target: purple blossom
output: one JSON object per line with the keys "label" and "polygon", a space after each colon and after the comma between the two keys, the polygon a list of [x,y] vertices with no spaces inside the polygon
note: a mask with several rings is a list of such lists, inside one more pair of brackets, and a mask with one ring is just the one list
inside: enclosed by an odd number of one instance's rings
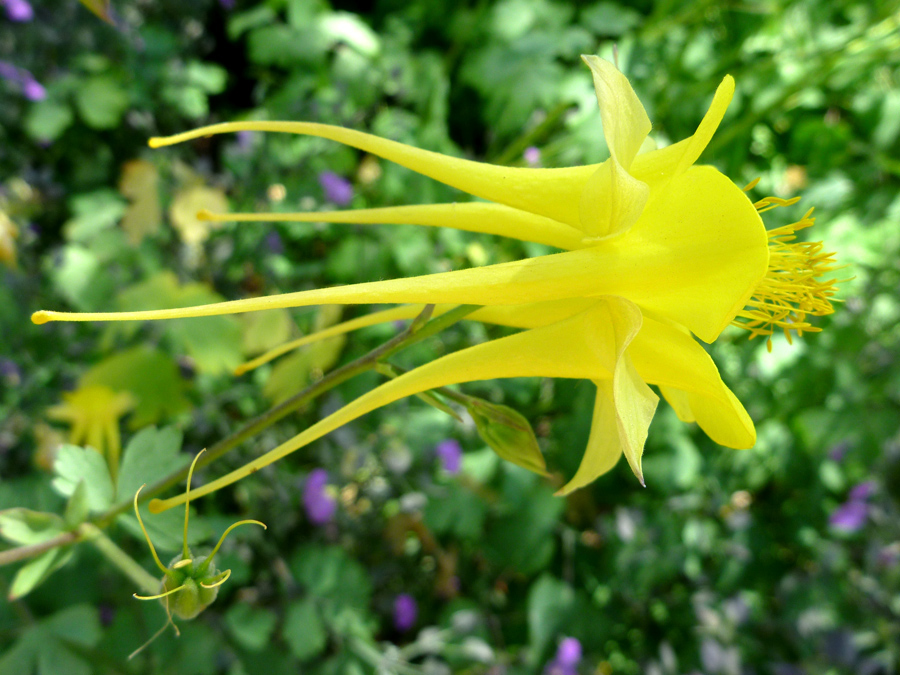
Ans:
{"label": "purple blossom", "polygon": [[847,532],[856,532],[864,527],[868,513],[868,506],[864,501],[850,500],[841,505],[831,514],[829,522],[832,527]]}
{"label": "purple blossom", "polygon": [[270,231],[265,238],[265,244],[268,251],[273,254],[279,255],[284,252],[284,246],[283,241],[277,231]]}
{"label": "purple blossom", "polygon": [[236,144],[238,151],[242,154],[250,153],[253,147],[259,134],[256,132],[249,130],[242,130],[237,132],[236,137]]}
{"label": "purple blossom", "polygon": [[314,525],[323,525],[331,521],[334,516],[337,504],[335,497],[328,491],[328,474],[326,470],[320,468],[314,470],[308,475],[304,484],[302,499],[307,516]]}
{"label": "purple blossom", "polygon": [[10,386],[15,386],[21,383],[21,370],[15,362],[9,359],[0,359],[0,376]]}
{"label": "purple blossom", "polygon": [[24,96],[28,99],[34,101],[43,100],[46,96],[46,90],[33,76],[30,72],[25,69],[19,68],[5,61],[0,61],[0,78],[5,79],[15,84],[20,87]]}
{"label": "purple blossom", "polygon": [[5,6],[7,16],[11,21],[18,22],[28,22],[32,20],[34,16],[33,9],[27,0],[0,0]]}
{"label": "purple blossom", "polygon": [[333,172],[326,171],[319,174],[319,181],[327,200],[339,206],[346,206],[352,200],[354,193],[351,183],[346,179]]}
{"label": "purple blossom", "polygon": [[28,100],[35,101],[40,101],[46,98],[46,88],[38,82],[32,78],[31,78],[23,83],[23,94]]}
{"label": "purple blossom", "polygon": [[523,156],[524,160],[528,165],[533,167],[539,165],[541,158],[541,151],[537,147],[531,146],[524,151]]}
{"label": "purple blossom", "polygon": [[876,486],[874,481],[866,481],[859,484],[852,488],[849,494],[849,500],[854,501],[865,501],[875,493]]}
{"label": "purple blossom", "polygon": [[415,625],[418,613],[418,609],[416,601],[410,594],[403,593],[395,597],[393,611],[393,619],[395,628],[401,632],[405,632],[411,629]]}
{"label": "purple blossom", "polygon": [[236,0],[219,0],[222,7],[226,9],[226,10],[230,10],[234,8]]}
{"label": "purple blossom", "polygon": [[851,443],[847,441],[841,441],[833,446],[829,451],[829,458],[836,462],[841,462],[849,451],[851,450]]}
{"label": "purple blossom", "polygon": [[462,449],[458,441],[454,439],[449,439],[439,442],[435,448],[435,452],[442,467],[447,473],[456,475],[461,469]]}
{"label": "purple blossom", "polygon": [[547,665],[544,671],[545,675],[575,675],[577,671],[577,667],[582,659],[582,646],[578,639],[570,637],[562,639],[559,645],[555,656]]}

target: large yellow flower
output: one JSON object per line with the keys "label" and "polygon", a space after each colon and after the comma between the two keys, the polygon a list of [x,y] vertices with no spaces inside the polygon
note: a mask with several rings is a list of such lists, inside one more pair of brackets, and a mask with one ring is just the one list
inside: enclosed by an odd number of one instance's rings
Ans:
{"label": "large yellow flower", "polygon": [[[592,56],[583,58],[592,71],[610,158],[601,164],[559,169],[506,168],[441,155],[344,128],[311,123],[257,122],[219,124],[151,142],[158,147],[212,134],[249,130],[305,134],[330,139],[385,158],[489,201],[305,214],[202,214],[207,219],[316,221],[413,224],[458,228],[548,244],[564,252],[507,263],[425,276],[336,287],[183,309],[113,314],[35,313],[34,322],[179,318],[321,304],[412,303],[338,326],[305,341],[385,320],[415,315],[424,303],[436,304],[440,312],[460,304],[484,306],[468,318],[524,329],[515,334],[453,353],[389,381],[246,466],[195,491],[195,497],[220,488],[292,452],[358,416],[403,397],[448,384],[496,378],[535,376],[591,379],[597,388],[592,430],[582,463],[562,494],[584,486],[611,468],[622,454],[641,481],[641,453],[659,397],[647,385],[655,384],[683,421],[696,421],[717,443],[738,449],[754,445],[755,427],[740,402],[724,384],[712,360],[692,335],[711,343],[733,322],[750,329],[754,335],[769,335],[775,327],[798,332],[814,330],[805,320],[806,314],[829,314],[833,283],[815,280],[834,262],[817,244],[793,244],[793,231],[813,223],[808,216],[794,226],[768,234],[757,211],[784,202],[773,198],[754,205],[737,186],[713,167],[694,165],[718,126],[733,95],[734,81],[727,76],[718,88],[709,109],[693,136],[666,148],[646,151],[651,122],[626,78],[609,62]],[[177,498],[161,503],[163,509],[178,503]]]}

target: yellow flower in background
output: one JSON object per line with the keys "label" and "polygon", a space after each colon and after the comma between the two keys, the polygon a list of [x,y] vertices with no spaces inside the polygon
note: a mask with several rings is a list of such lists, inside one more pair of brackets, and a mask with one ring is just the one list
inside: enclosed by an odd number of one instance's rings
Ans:
{"label": "yellow flower in background", "polygon": [[0,263],[15,269],[17,262],[16,239],[18,236],[18,229],[6,213],[0,210]]}
{"label": "yellow flower in background", "polygon": [[[487,201],[303,214],[200,214],[207,220],[277,220],[412,224],[464,229],[552,245],[563,252],[523,260],[420,277],[366,283],[181,309],[111,314],[35,313],[34,322],[181,318],[323,304],[411,303],[308,335],[282,350],[366,325],[416,315],[422,303],[435,304],[439,313],[461,304],[484,306],[466,318],[521,328],[522,332],[452,353],[383,384],[248,465],[196,490],[195,497],[216,490],[290,453],[359,416],[398,399],[441,386],[485,379],[532,376],[590,379],[597,388],[592,429],[582,464],[561,494],[585,485],[613,467],[622,454],[642,483],[641,454],[658,398],[648,385],[655,385],[684,421],[696,421],[715,442],[737,449],[755,444],[755,427],[741,404],[722,381],[712,360],[693,336],[712,343],[732,323],[749,329],[752,336],[815,330],[806,321],[806,314],[830,314],[834,281],[819,282],[816,277],[834,268],[832,256],[821,253],[821,244],[794,244],[794,231],[812,224],[809,214],[794,226],[767,233],[758,211],[788,202],[771,198],[755,204],[716,168],[694,165],[720,123],[734,92],[734,80],[726,76],[694,135],[676,144],[645,153],[651,122],[627,79],[610,63],[590,55],[583,58],[592,71],[610,158],[600,164],[558,169],[506,168],[442,155],[348,129],[321,124],[282,122],[225,123],[149,142],[158,147],[213,134],[249,130],[304,134],[334,140],[402,165]],[[157,503],[157,510],[175,505],[178,499]]]}
{"label": "yellow flower in background", "polygon": [[88,446],[93,448],[106,456],[111,475],[116,478],[121,448],[119,425],[119,419],[133,408],[135,403],[133,396],[127,392],[117,392],[105,386],[100,385],[80,386],[76,391],[62,394],[64,402],[48,409],[47,416],[51,419],[70,423],[69,443]]}

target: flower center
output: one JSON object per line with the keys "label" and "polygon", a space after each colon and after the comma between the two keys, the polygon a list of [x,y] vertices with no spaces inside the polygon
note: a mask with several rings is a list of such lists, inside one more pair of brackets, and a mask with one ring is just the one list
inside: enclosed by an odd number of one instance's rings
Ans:
{"label": "flower center", "polygon": [[[814,224],[811,208],[798,222],[768,231],[769,261],[767,274],[756,288],[746,307],[737,314],[731,324],[750,331],[750,339],[760,336],[770,336],[779,328],[783,331],[789,343],[792,343],[792,331],[801,337],[804,332],[817,332],[821,330],[807,322],[807,315],[822,316],[833,313],[832,298],[841,280],[834,278],[823,281],[817,280],[820,276],[844,267],[837,266],[833,252],[823,252],[824,242],[797,242],[795,233]],[[767,197],[753,204],[759,213],[798,202],[800,198],[785,199]],[[768,351],[772,351],[772,339],[767,340]],[[751,189],[758,181],[753,181],[745,190]]]}

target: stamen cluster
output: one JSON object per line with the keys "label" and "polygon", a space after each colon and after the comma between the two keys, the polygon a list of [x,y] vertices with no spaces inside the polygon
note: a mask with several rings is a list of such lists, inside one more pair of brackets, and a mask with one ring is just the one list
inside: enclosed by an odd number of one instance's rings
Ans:
{"label": "stamen cluster", "polygon": [[[835,252],[823,252],[824,242],[797,242],[796,232],[815,224],[812,207],[798,222],[768,231],[769,261],[767,274],[756,288],[746,307],[736,315],[733,325],[751,331],[750,339],[761,336],[770,336],[778,329],[782,330],[788,342],[792,344],[792,331],[799,337],[805,332],[817,332],[822,329],[807,322],[807,315],[823,316],[833,313],[832,297],[837,292],[837,284],[843,281],[836,278],[820,281],[818,277],[842,268],[836,265]],[[797,203],[801,198],[784,199],[773,197],[767,197],[753,204],[759,213]],[[771,352],[772,340],[768,337],[767,346]]]}

